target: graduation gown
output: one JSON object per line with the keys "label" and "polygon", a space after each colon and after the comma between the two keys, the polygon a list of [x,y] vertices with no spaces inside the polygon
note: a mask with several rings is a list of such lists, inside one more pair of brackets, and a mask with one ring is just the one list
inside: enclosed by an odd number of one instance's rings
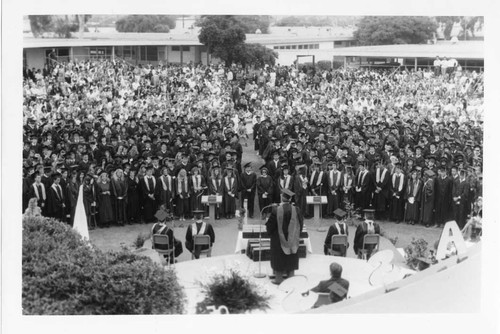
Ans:
{"label": "graduation gown", "polygon": [[139,188],[140,186],[138,178],[134,179],[127,177],[127,196],[128,200],[127,209],[127,216],[129,221],[135,221],[139,220],[140,216]]}
{"label": "graduation gown", "polygon": [[255,196],[257,176],[253,171],[249,174],[243,172],[240,178],[241,200],[241,205],[243,208],[244,199],[248,199],[247,207],[248,211],[248,217],[254,216],[254,208]]}
{"label": "graduation gown", "polygon": [[65,211],[66,201],[63,188],[61,186],[54,183],[50,188],[49,186],[48,198],[47,203],[49,216],[60,220],[65,222]]}
{"label": "graduation gown", "polygon": [[452,216],[452,210],[451,206],[452,202],[452,195],[451,197],[452,189],[452,180],[448,177],[443,178],[438,176],[435,180],[435,193],[434,216],[434,220],[436,224],[442,225],[448,221]]}
{"label": "graduation gown", "polygon": [[[174,233],[167,223],[155,223],[152,227],[151,234],[167,235],[169,243],[169,249],[174,249],[174,257],[178,257],[183,251],[182,242],[174,237]],[[167,249],[165,245],[151,245],[156,249]],[[170,261],[172,264],[175,260],[171,257]]]}
{"label": "graduation gown", "polygon": [[371,176],[369,172],[365,170],[364,172],[358,172],[355,179],[355,193],[354,195],[355,205],[357,208],[366,209],[369,207],[371,200],[371,186],[372,182],[371,180]]}
{"label": "graduation gown", "polygon": [[39,183],[41,184],[32,183],[30,191],[31,191],[30,198],[35,197],[36,197],[38,201],[38,205],[41,209],[42,213],[43,216],[47,216],[48,211],[47,202],[47,192],[48,190],[42,182]]}
{"label": "graduation gown", "polygon": [[[281,230],[286,240],[290,241],[291,235],[289,235],[289,229],[292,218],[292,216],[296,216],[296,223],[298,224],[299,234],[296,235],[297,240],[295,240],[298,246],[300,233],[303,227],[303,219],[302,214],[299,208],[289,203],[284,203],[279,206],[283,208],[283,216],[281,217],[282,221],[279,223],[278,210],[279,207],[274,207],[270,216],[266,223],[266,230],[270,237],[271,251],[271,268],[277,272],[290,272],[299,268],[299,261],[298,252],[291,250],[290,254],[286,254],[282,247],[282,243],[280,240],[280,224],[281,226]],[[294,209],[295,215],[291,214]]]}
{"label": "graduation gown", "polygon": [[402,173],[398,174],[400,175],[395,174],[392,176],[390,185],[391,187],[391,194],[390,215],[390,219],[397,221],[402,221],[404,216],[405,188],[406,176]]}
{"label": "graduation gown", "polygon": [[[324,254],[328,256],[328,252],[330,248],[331,250],[331,242],[332,236],[337,235],[348,235],[348,227],[346,223],[344,222],[337,222],[330,226],[325,239],[324,244]],[[339,246],[335,246],[334,250],[339,252],[345,254],[345,253],[347,249],[340,245]]]}
{"label": "graduation gown", "polygon": [[188,250],[192,253],[194,252],[195,257],[198,258],[201,250],[208,249],[208,245],[202,246],[198,246],[197,249],[194,249],[193,235],[206,235],[210,236],[210,243],[211,241],[210,247],[212,247],[215,240],[215,233],[211,224],[203,221],[197,221],[189,225],[186,231],[185,245]]}
{"label": "graduation gown", "polygon": [[114,204],[115,212],[115,218],[118,223],[124,224],[127,220],[127,206],[128,200],[127,196],[128,192],[127,189],[128,183],[127,179],[119,180],[111,179],[111,187]]}
{"label": "graduation gown", "polygon": [[235,214],[236,208],[237,183],[236,177],[229,177],[227,176],[223,178],[223,190],[224,188],[223,194],[224,214],[228,217]]}
{"label": "graduation gown", "polygon": [[207,186],[205,177],[202,175],[193,176],[190,177],[190,178],[191,192],[192,194],[190,203],[191,207],[191,210],[203,210],[204,208],[202,203],[201,202],[201,197],[205,192],[205,190]]}
{"label": "graduation gown", "polygon": [[192,195],[191,191],[192,187],[190,184],[189,178],[187,177],[183,180],[177,177],[176,183],[176,187],[177,209],[177,214],[180,216],[186,216],[191,214],[191,209],[190,205]]}
{"label": "graduation gown", "polygon": [[417,180],[415,181],[411,180],[407,182],[405,197],[405,221],[419,222],[421,193],[423,184],[421,180]]}
{"label": "graduation gown", "polygon": [[422,224],[427,225],[432,223],[433,217],[433,213],[435,197],[434,180],[430,179],[423,183],[421,198],[421,203],[420,220]]}
{"label": "graduation gown", "polygon": [[332,216],[334,211],[340,207],[340,190],[342,186],[342,175],[340,171],[335,171],[331,170],[326,172],[327,184],[328,189],[327,194],[327,200],[328,202],[326,210],[327,215]]}
{"label": "graduation gown", "polygon": [[114,216],[111,197],[111,187],[109,182],[103,183],[102,182],[96,184],[98,199],[99,223],[104,225],[108,225],[114,220]]}
{"label": "graduation gown", "polygon": [[156,219],[154,216],[156,212],[156,200],[157,188],[158,184],[156,180],[152,175],[150,179],[148,176],[144,176],[140,181],[141,187],[141,191],[143,203],[143,218],[145,222],[152,222]]}
{"label": "graduation gown", "polygon": [[[364,236],[369,233],[368,225],[367,221],[365,221],[358,225],[358,226],[355,233],[353,249],[356,254],[362,249],[363,245]],[[380,234],[380,227],[377,223],[373,222],[372,221],[373,227],[373,233],[376,234]]]}
{"label": "graduation gown", "polygon": [[[274,189],[274,186],[272,178],[268,175],[265,177],[261,176],[257,178],[256,185],[257,189],[258,199],[260,210],[261,210],[266,206],[270,205],[272,202],[272,197]],[[265,192],[266,193],[267,193],[266,197],[264,197]]]}
{"label": "graduation gown", "polygon": [[374,184],[373,204],[374,208],[377,212],[384,213],[386,210],[388,203],[389,196],[390,192],[389,182],[391,178],[390,172],[386,168],[382,169],[378,168],[375,171],[373,180]]}
{"label": "graduation gown", "polygon": [[[223,194],[223,185],[222,183],[223,181],[221,177],[217,177],[219,178],[210,178],[208,184],[208,189],[209,195],[217,195],[222,196]],[[222,204],[217,204],[215,211],[216,218],[219,218],[222,210],[221,205],[223,206],[224,203],[220,203]]]}

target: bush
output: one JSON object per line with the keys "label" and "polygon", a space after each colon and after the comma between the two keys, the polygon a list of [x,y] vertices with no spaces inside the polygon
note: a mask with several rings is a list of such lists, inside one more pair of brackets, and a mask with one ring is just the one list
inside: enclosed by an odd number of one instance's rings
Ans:
{"label": "bush", "polygon": [[142,247],[144,247],[143,246],[145,242],[149,237],[149,235],[147,234],[139,233],[134,241],[133,245],[138,249]]}
{"label": "bush", "polygon": [[320,70],[323,71],[331,69],[332,63],[330,60],[321,60],[316,63],[316,67]]}
{"label": "bush", "polygon": [[196,313],[208,313],[207,307],[212,306],[218,308],[222,306],[226,306],[230,313],[244,313],[251,310],[264,310],[269,308],[269,302],[270,296],[260,292],[259,287],[234,269],[229,269],[227,273],[218,274],[214,275],[208,283],[200,283],[202,292],[205,296],[204,300],[197,304]]}
{"label": "bush", "polygon": [[94,248],[91,244],[82,240],[80,236],[67,225],[56,220],[44,218],[23,218],[22,272],[23,278],[22,298],[23,314],[32,315],[113,314],[172,314],[184,312],[185,296],[177,280],[176,274],[171,270],[165,271],[148,258],[138,256],[126,250],[106,253]]}

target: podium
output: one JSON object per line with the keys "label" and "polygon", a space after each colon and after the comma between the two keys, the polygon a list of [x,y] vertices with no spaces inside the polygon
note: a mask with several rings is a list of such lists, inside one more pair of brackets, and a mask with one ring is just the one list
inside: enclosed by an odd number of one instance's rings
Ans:
{"label": "podium", "polygon": [[306,196],[306,203],[314,205],[314,223],[318,223],[319,225],[320,219],[320,215],[321,205],[323,205],[327,204],[327,197],[325,196]]}
{"label": "podium", "polygon": [[222,195],[204,195],[206,196],[202,196],[201,203],[204,204],[209,205],[209,211],[210,223],[214,223],[215,221],[215,210],[217,205],[222,203]]}

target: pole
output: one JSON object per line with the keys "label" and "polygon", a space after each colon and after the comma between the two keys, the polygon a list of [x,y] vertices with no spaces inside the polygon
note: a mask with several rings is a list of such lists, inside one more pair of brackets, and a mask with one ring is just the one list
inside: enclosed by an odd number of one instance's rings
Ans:
{"label": "pole", "polygon": [[[261,263],[262,243],[262,221],[259,225],[259,269],[258,273],[255,273],[254,276],[256,278],[263,278],[267,276],[266,274],[262,273],[261,268]],[[262,216],[264,210],[270,207],[275,206],[277,205],[275,204],[271,204],[261,209],[260,214]]]}

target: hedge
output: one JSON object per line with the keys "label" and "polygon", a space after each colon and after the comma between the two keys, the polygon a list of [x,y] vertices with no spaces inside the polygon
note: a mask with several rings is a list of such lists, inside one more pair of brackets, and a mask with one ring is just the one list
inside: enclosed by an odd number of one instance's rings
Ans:
{"label": "hedge", "polygon": [[22,297],[23,315],[119,314],[175,314],[184,313],[185,295],[177,280],[176,274],[172,269],[165,270],[148,258],[136,255],[127,250],[116,252],[103,252],[93,247],[91,243],[82,240],[80,236],[67,225],[55,219],[37,218],[23,218],[22,276],[23,280]]}

